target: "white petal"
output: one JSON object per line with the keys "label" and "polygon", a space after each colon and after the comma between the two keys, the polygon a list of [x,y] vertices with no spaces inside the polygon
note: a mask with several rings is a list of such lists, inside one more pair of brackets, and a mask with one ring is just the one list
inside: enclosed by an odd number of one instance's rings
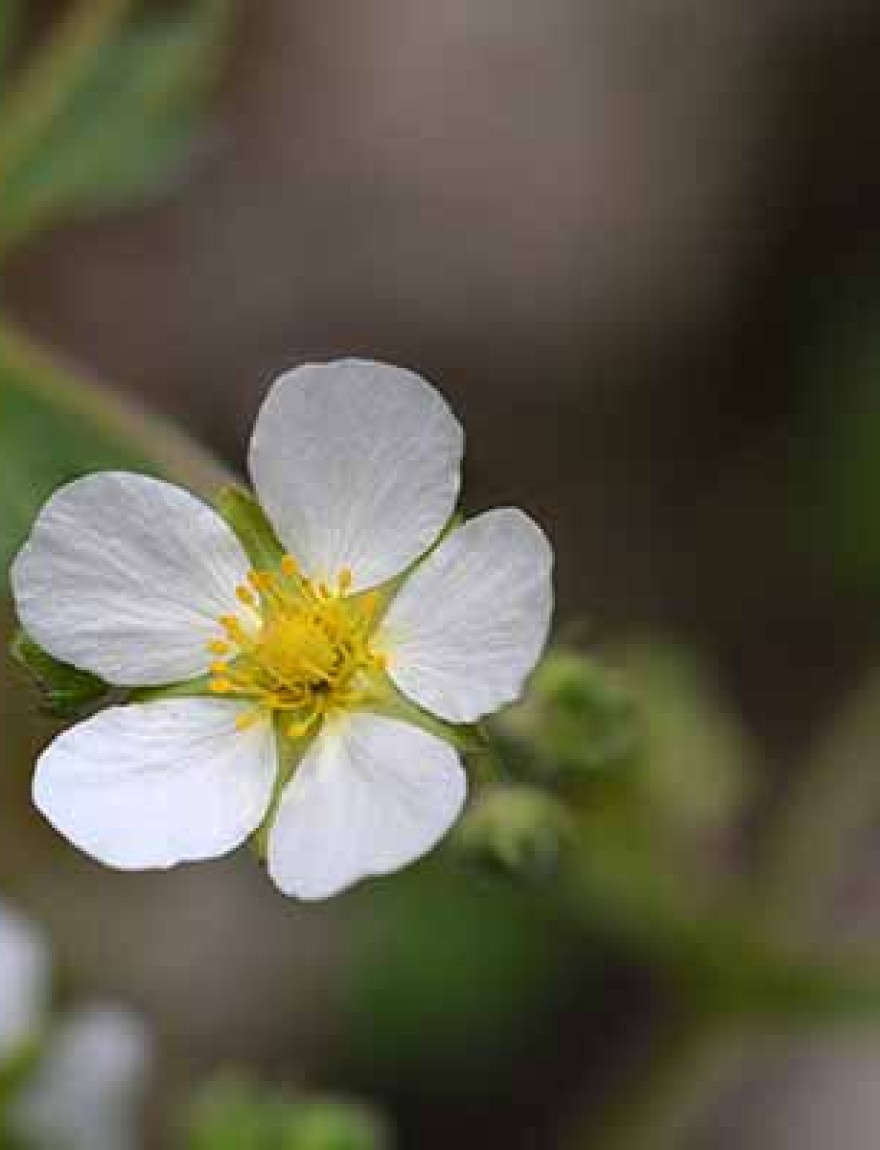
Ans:
{"label": "white petal", "polygon": [[141,1021],[119,1008],[98,1006],[82,1011],[57,1029],[36,1074],[12,1108],[11,1127],[29,1145],[61,1150],[134,1150],[142,1145],[143,1104],[153,1051],[149,1035]]}
{"label": "white petal", "polygon": [[458,497],[463,440],[462,428],[439,393],[414,372],[369,361],[348,360],[298,368],[278,378],[264,403],[255,426],[250,453],[250,472],[261,502],[286,548],[295,556],[308,576],[333,582],[343,568],[351,569],[357,590],[375,585],[398,573],[428,548],[453,512]]}
{"label": "white petal", "polygon": [[208,668],[207,642],[218,634],[217,617],[236,610],[235,588],[246,576],[249,560],[232,532],[214,511],[184,490],[159,480],[121,472],[101,472],[78,480],[57,491],[41,511],[29,539],[12,566],[11,580],[19,618],[26,631],[56,658],[92,672],[119,686],[159,685],[200,675]]}
{"label": "white petal", "polygon": [[39,759],[34,780],[34,803],[55,828],[77,847],[105,864],[123,869],[165,868],[185,861],[216,857],[236,848],[261,824],[269,802],[276,772],[275,742],[270,720],[264,719],[240,731],[235,722],[247,705],[223,700],[183,698],[110,708],[59,735]]}
{"label": "white petal", "polygon": [[37,1036],[42,1025],[49,993],[50,963],[48,951],[44,938],[35,926],[13,909],[0,903],[0,1065],[20,1051],[29,1040]]}
{"label": "white petal", "polygon": [[545,646],[553,606],[552,549],[542,530],[526,514],[514,509],[498,509],[478,516],[450,534],[404,584],[387,612],[376,645],[389,655],[389,673],[402,692],[427,709],[451,722],[469,722],[516,699]]}
{"label": "white petal", "polygon": [[407,865],[431,849],[457,819],[466,795],[466,777],[452,746],[411,725],[366,713],[358,713],[335,720],[320,733],[285,790],[269,838],[268,864],[270,876],[284,893],[304,899],[324,899],[369,876],[385,874]]}

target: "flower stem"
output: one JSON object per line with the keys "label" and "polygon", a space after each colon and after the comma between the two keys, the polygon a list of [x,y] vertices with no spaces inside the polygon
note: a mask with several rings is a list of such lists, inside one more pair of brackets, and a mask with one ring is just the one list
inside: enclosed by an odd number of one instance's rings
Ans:
{"label": "flower stem", "polygon": [[93,379],[81,373],[62,358],[48,351],[8,318],[0,314],[0,391],[3,386],[2,375],[10,375],[20,387],[45,399],[56,408],[67,412],[73,417],[86,420],[125,445],[130,445],[133,453],[150,460],[164,473],[204,495],[210,495],[221,485],[229,483],[230,475],[209,453],[170,424],[144,411],[134,401],[122,399]]}

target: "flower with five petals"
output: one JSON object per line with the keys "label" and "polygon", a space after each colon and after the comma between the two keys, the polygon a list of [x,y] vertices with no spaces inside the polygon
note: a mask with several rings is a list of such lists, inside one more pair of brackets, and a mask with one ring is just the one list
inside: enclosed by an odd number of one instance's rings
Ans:
{"label": "flower with five petals", "polygon": [[50,655],[129,692],[128,701],[100,712],[59,735],[38,761],[33,788],[37,808],[77,847],[106,864],[125,869],[157,868],[222,855],[260,831],[271,877],[283,892],[305,899],[326,898],[366,877],[394,871],[429,851],[456,820],[466,797],[466,776],[453,742],[443,737],[516,699],[545,645],[552,607],[552,549],[540,528],[520,510],[498,508],[454,526],[463,446],[463,431],[439,392],[409,371],[364,360],[298,367],[275,381],[258,415],[249,455],[250,476],[273,542],[256,557],[217,512],[180,488],[154,478],[117,472],[91,474],[60,489],[44,507],[12,568],[13,593],[22,627]]}

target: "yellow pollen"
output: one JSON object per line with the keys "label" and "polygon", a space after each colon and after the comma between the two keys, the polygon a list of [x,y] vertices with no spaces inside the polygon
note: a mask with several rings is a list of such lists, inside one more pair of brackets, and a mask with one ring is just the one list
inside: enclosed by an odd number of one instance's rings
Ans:
{"label": "yellow pollen", "polygon": [[370,649],[379,599],[378,595],[348,596],[353,583],[352,571],[344,567],[330,584],[306,579],[291,556],[283,557],[278,571],[250,571],[247,585],[236,588],[237,597],[249,610],[245,616],[225,615],[217,620],[223,635],[208,646],[211,653],[224,656],[211,664],[210,690],[216,694],[233,695],[252,704],[252,709],[244,710],[236,723],[243,730],[264,713],[284,714],[284,730],[293,738],[311,733],[331,713],[357,705],[368,692],[370,680],[386,666],[386,656]]}

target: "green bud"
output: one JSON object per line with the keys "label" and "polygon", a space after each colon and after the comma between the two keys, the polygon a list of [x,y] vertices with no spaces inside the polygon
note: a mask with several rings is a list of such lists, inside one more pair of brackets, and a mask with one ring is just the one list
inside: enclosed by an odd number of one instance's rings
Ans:
{"label": "green bud", "polygon": [[364,1105],[338,1100],[304,1102],[295,1107],[286,1130],[283,1144],[284,1150],[390,1150],[390,1140],[384,1124]]}
{"label": "green bud", "polygon": [[478,793],[452,837],[451,848],[463,859],[528,881],[542,881],[555,873],[574,836],[574,831],[568,812],[552,795],[524,785],[492,784]]}
{"label": "green bud", "polygon": [[614,769],[631,761],[640,744],[641,730],[636,702],[623,677],[597,660],[585,657],[572,650],[554,649],[547,654],[532,677],[527,695],[523,702],[503,713],[496,722],[498,731],[521,743],[542,776],[567,781]]}
{"label": "green bud", "polygon": [[112,688],[98,677],[56,660],[32,640],[23,630],[18,630],[10,645],[10,654],[13,661],[26,672],[40,693],[43,707],[47,712],[57,717],[69,719],[106,700],[112,694]]}
{"label": "green bud", "polygon": [[639,701],[645,728],[645,762],[637,774],[642,798],[658,825],[663,822],[685,835],[710,835],[729,826],[744,806],[757,753],[738,716],[727,703],[712,673],[692,652],[672,644],[655,641],[621,648],[617,656]]}

